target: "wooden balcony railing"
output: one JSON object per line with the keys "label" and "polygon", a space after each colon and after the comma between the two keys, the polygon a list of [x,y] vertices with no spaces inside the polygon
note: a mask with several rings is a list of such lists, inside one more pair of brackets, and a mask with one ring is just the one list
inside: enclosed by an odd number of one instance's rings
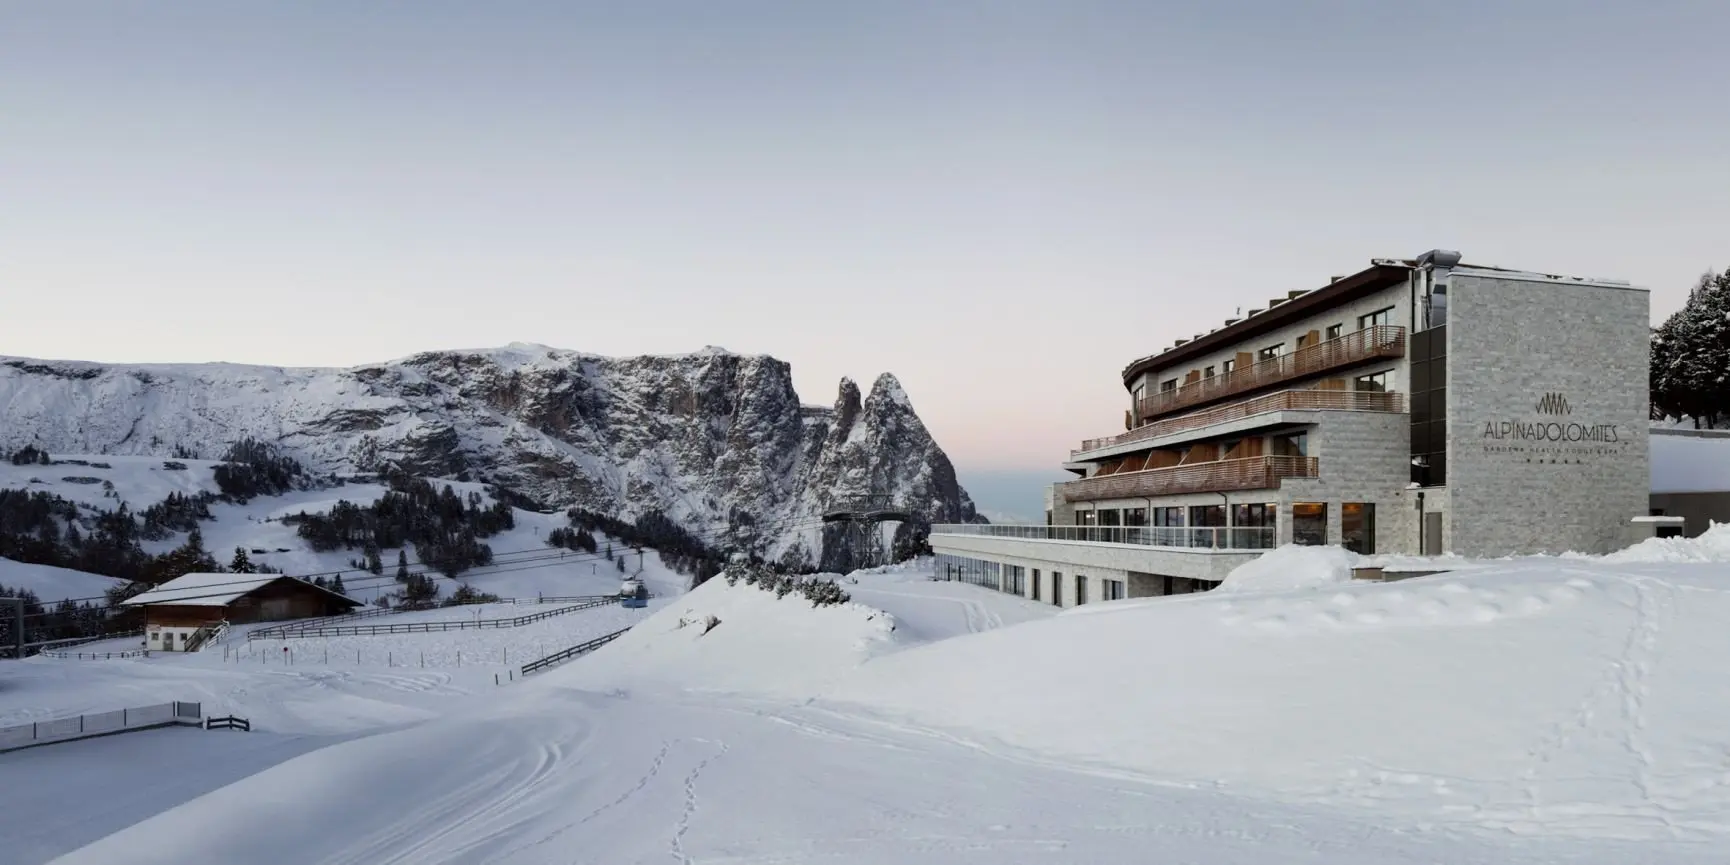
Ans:
{"label": "wooden balcony railing", "polygon": [[1388,391],[1363,391],[1320,389],[1300,389],[1276,392],[1234,403],[1201,410],[1156,421],[1115,436],[1084,440],[1080,449],[1071,452],[1072,457],[1088,452],[1273,412],[1292,410],[1345,410],[1391,412],[1405,412],[1404,394]]}
{"label": "wooden balcony railing", "polygon": [[1318,476],[1318,462],[1316,457],[1284,456],[1257,457],[1206,462],[1082,479],[1059,485],[1066,502],[1147,497],[1193,493],[1276,488],[1285,477],[1312,478]]}
{"label": "wooden balcony railing", "polygon": [[1241,366],[1228,373],[1193,382],[1175,389],[1152,394],[1143,399],[1138,412],[1142,421],[1208,402],[1379,358],[1395,358],[1405,356],[1405,328],[1393,326],[1374,326],[1296,350],[1279,357]]}

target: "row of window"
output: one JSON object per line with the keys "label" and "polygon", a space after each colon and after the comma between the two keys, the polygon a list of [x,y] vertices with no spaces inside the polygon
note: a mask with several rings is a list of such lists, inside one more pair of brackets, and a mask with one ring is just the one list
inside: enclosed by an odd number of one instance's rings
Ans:
{"label": "row of window", "polygon": [[[1358,331],[1374,327],[1391,325],[1395,307],[1391,306],[1357,317]],[[1256,358],[1257,363],[1274,360],[1285,353],[1285,342],[1257,349]],[[1336,323],[1326,327],[1320,341],[1331,341],[1342,337],[1343,323]],[[1177,390],[1179,381],[1176,377],[1161,382],[1160,387],[1161,392]],[[1215,377],[1216,368],[1210,365],[1203,369],[1200,378],[1205,380]],[[1235,360],[1224,360],[1221,372],[1229,375],[1235,367]],[[1309,347],[1307,334],[1297,339],[1296,348],[1301,349]],[[1139,404],[1141,395],[1139,389],[1135,396]],[[1386,390],[1384,379],[1383,386],[1377,390]]]}
{"label": "row of window", "polygon": [[[1051,571],[1048,577],[1039,569],[1032,569],[1030,581],[1025,567],[944,554],[935,557],[937,579],[964,582],[1040,601],[1047,599],[1054,605],[1062,606],[1063,572]],[[1100,579],[1102,600],[1119,600],[1127,597],[1127,584],[1124,580]],[[1088,603],[1088,577],[1075,573],[1071,583],[1074,605]]]}
{"label": "row of window", "polygon": [[[1147,508],[1097,509],[1078,509],[1075,513],[1076,525],[1084,526],[1127,527],[1155,526],[1162,527],[1225,527],[1228,510],[1226,505],[1195,505]],[[1271,527],[1276,525],[1278,504],[1274,503],[1246,503],[1229,506],[1230,525],[1238,527]]]}

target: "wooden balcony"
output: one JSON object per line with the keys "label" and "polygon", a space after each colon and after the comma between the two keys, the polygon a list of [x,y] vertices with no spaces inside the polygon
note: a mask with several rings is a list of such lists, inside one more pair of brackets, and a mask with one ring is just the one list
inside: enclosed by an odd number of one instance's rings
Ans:
{"label": "wooden balcony", "polygon": [[1406,337],[1404,328],[1393,326],[1375,326],[1302,348],[1281,356],[1254,363],[1243,364],[1228,373],[1192,382],[1178,388],[1149,395],[1142,400],[1137,412],[1142,422],[1188,408],[1381,358],[1404,357]]}
{"label": "wooden balcony", "polygon": [[1221,460],[1087,478],[1061,484],[1061,492],[1066,502],[1165,496],[1178,494],[1277,488],[1284,478],[1312,478],[1318,476],[1318,458],[1295,456],[1262,456],[1248,458]]}
{"label": "wooden balcony", "polygon": [[1201,410],[1156,421],[1115,436],[1084,440],[1080,449],[1072,452],[1072,458],[1084,453],[1247,418],[1271,412],[1301,410],[1344,410],[1390,412],[1397,413],[1405,411],[1404,394],[1388,391],[1360,391],[1329,389],[1300,389],[1276,392],[1234,403]]}

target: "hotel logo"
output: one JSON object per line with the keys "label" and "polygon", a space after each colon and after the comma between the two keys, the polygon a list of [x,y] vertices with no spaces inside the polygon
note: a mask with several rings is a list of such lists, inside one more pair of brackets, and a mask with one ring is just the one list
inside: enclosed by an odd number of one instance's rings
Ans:
{"label": "hotel logo", "polygon": [[1545,393],[1537,402],[1535,407],[1536,413],[1551,415],[1566,415],[1571,414],[1571,408],[1563,393]]}

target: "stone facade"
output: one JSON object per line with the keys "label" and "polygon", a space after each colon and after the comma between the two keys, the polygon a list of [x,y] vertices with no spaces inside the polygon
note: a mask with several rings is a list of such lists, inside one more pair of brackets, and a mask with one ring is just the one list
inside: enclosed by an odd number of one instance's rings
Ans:
{"label": "stone facade", "polygon": [[1568,551],[1605,553],[1627,544],[1631,518],[1647,514],[1649,503],[1648,410],[1649,298],[1645,290],[1458,270],[1452,276],[1447,341],[1448,487],[1452,505],[1444,536],[1446,550],[1464,555],[1485,556]]}

